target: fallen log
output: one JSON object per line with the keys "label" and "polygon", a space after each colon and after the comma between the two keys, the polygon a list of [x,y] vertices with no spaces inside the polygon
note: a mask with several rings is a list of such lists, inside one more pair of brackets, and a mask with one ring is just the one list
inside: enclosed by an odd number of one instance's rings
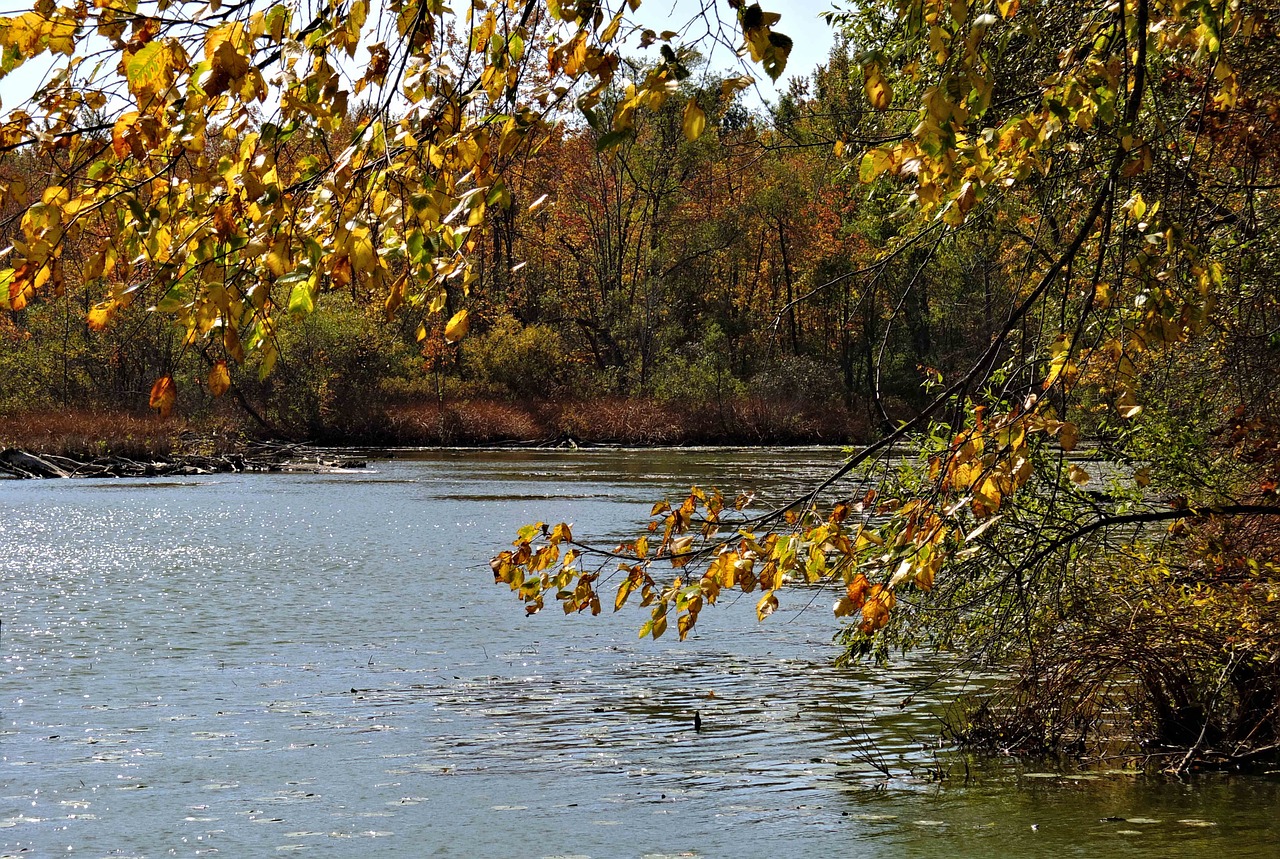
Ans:
{"label": "fallen log", "polygon": [[0,460],[9,472],[21,477],[38,478],[65,478],[71,476],[69,472],[45,458],[20,450],[11,448],[0,452]]}
{"label": "fallen log", "polygon": [[64,456],[40,455],[16,449],[0,450],[0,474],[23,479],[86,477],[99,478],[182,476],[198,476],[219,473],[274,472],[323,473],[367,467],[367,461],[334,451],[323,451],[296,444],[283,445],[256,445],[250,452],[219,455],[185,454],[148,461],[140,461],[120,456],[104,457],[82,460]]}

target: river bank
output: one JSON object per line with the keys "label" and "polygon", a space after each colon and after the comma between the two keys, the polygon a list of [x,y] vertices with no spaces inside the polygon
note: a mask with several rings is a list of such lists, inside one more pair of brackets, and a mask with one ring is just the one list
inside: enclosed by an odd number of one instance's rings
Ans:
{"label": "river bank", "polygon": [[348,447],[518,446],[628,446],[856,444],[869,437],[866,418],[844,407],[803,406],[760,399],[742,399],[724,403],[688,404],[632,398],[613,398],[584,401],[529,401],[479,400],[388,403],[371,419],[360,421],[358,430],[342,414],[306,427],[269,426],[231,409],[162,419],[153,414],[101,409],[71,409],[0,415],[0,447],[81,460],[108,457],[155,460],[194,455],[212,457],[241,453],[248,442],[299,442]]}

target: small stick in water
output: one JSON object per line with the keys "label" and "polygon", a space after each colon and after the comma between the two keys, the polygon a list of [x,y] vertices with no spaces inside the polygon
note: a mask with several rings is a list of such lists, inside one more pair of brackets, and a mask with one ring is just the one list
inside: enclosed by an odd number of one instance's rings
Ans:
{"label": "small stick in water", "polygon": [[695,711],[694,720],[694,724],[695,732],[700,732],[702,727],[702,720],[699,711]]}

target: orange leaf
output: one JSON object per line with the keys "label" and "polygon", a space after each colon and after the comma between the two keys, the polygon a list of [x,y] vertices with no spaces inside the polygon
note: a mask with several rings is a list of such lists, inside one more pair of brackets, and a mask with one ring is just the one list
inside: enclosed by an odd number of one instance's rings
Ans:
{"label": "orange leaf", "polygon": [[866,599],[867,592],[871,586],[870,582],[864,574],[860,573],[847,586],[847,597],[854,610],[860,609],[863,605]]}
{"label": "orange leaf", "polygon": [[149,406],[158,410],[162,418],[167,418],[171,412],[176,400],[176,384],[171,376],[163,376],[155,381],[150,391]]}
{"label": "orange leaf", "polygon": [[225,393],[230,388],[230,376],[226,360],[219,360],[210,371],[208,382],[208,390],[213,396],[218,397]]}

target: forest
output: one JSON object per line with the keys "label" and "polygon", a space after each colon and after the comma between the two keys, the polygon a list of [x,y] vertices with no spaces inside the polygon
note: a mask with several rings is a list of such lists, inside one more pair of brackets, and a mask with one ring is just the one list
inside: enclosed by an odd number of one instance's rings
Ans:
{"label": "forest", "polygon": [[[476,269],[467,338],[451,343],[443,337],[444,316],[428,321],[431,336],[419,338],[422,313],[397,312],[404,295],[375,293],[370,283],[331,284],[316,304],[282,294],[271,355],[230,362],[209,343],[194,343],[152,307],[178,307],[177,296],[111,307],[109,325],[90,316],[105,294],[91,258],[64,251],[61,289],[6,315],[2,412],[30,430],[65,433],[80,420],[86,432],[150,434],[144,424],[152,382],[165,375],[176,381],[176,413],[189,424],[270,437],[353,443],[475,443],[556,439],[631,443],[864,441],[922,402],[922,384],[935,369],[965,366],[994,330],[994,317],[1009,295],[993,256],[998,238],[949,236],[941,247],[914,249],[891,267],[877,258],[898,231],[890,198],[866,193],[850,160],[832,152],[867,104],[847,39],[810,78],[792,78],[778,105],[749,107],[748,96],[694,58],[676,98],[636,119],[635,134],[605,157],[595,156],[602,134],[580,118],[556,121],[503,174],[512,205],[487,210],[472,255]],[[277,157],[291,165],[344,145],[369,117],[354,106],[334,133],[288,145]],[[37,196],[48,181],[47,166],[35,154],[6,161],[6,181]],[[706,132],[689,141],[682,108],[691,99],[705,106]],[[19,197],[9,196],[6,243],[19,233]]]}
{"label": "forest", "polygon": [[[1004,751],[1094,750],[1126,740],[1175,773],[1199,764],[1250,765],[1280,750],[1278,301],[1276,241],[1280,50],[1274,6],[1228,0],[1130,0],[1070,3],[898,0],[830,12],[841,38],[823,65],[764,106],[749,97],[756,73],[782,81],[793,47],[784,17],[738,0],[698,10],[712,37],[631,25],[632,4],[476,1],[463,16],[430,2],[393,0],[375,16],[363,0],[308,8],[256,4],[43,3],[0,23],[5,72],[42,53],[69,58],[26,107],[9,111],[0,135],[5,243],[0,401],[8,443],[67,444],[72,416],[88,415],[81,444],[103,443],[97,420],[143,436],[172,432],[145,412],[219,432],[348,443],[801,441],[855,444],[848,460],[809,492],[769,511],[706,487],[654,504],[648,528],[616,548],[576,542],[569,524],[534,523],[493,557],[493,575],[535,613],[553,600],[568,613],[641,605],[640,636],[689,635],[722,592],[752,593],[762,621],[796,588],[830,589],[846,658],[887,657],[896,649],[934,647],[1007,668],[1011,681],[950,726],[955,740]],[[87,73],[79,62],[90,27],[119,66]],[[738,47],[743,66],[725,69],[703,59],[717,37]]]}

